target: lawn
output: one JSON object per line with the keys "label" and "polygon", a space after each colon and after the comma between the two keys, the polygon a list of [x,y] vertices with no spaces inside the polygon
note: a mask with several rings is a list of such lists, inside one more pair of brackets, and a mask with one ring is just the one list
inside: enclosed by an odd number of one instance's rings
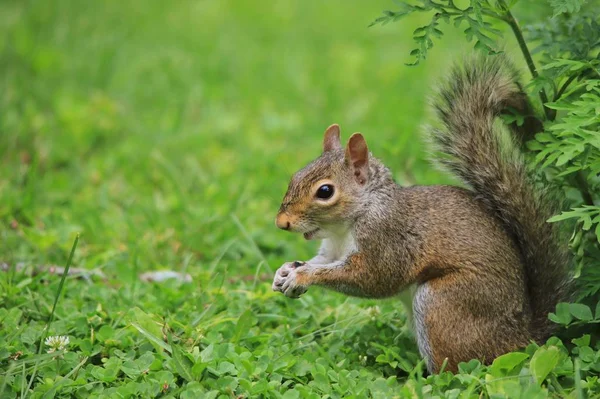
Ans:
{"label": "lawn", "polygon": [[[58,0],[51,2],[5,1],[0,4],[0,260],[6,270],[0,271],[0,397],[286,397],[409,397],[420,388],[428,392],[480,386],[477,378],[458,380],[448,374],[423,378],[423,367],[401,302],[357,300],[315,287],[297,301],[271,291],[272,274],[284,261],[312,258],[317,244],[276,229],[274,219],[291,173],[319,154],[323,129],[337,121],[345,138],[357,130],[365,135],[374,154],[385,161],[401,184],[432,184],[452,182],[427,163],[427,152],[418,132],[429,119],[426,104],[433,84],[455,57],[470,46],[450,36],[421,66],[409,68],[412,29],[419,21],[367,28],[383,9],[393,6],[389,1],[163,1],[93,2]],[[65,267],[77,233],[81,235],[70,267],[90,271],[67,276],[49,330],[45,331],[59,289],[61,274],[52,272],[51,265]],[[138,275],[161,269],[191,275],[191,282],[145,282]],[[45,336],[68,336],[64,351],[49,353],[51,346],[39,343]],[[474,361],[462,369],[476,375],[481,366]]]}

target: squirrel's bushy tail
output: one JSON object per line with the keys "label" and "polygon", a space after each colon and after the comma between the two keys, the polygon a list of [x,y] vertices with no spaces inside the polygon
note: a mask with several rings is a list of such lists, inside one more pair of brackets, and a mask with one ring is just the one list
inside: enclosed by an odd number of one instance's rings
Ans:
{"label": "squirrel's bushy tail", "polygon": [[433,102],[434,107],[442,123],[442,128],[430,130],[431,140],[441,155],[439,162],[459,177],[475,191],[479,199],[500,219],[519,245],[525,265],[532,317],[531,332],[536,339],[544,339],[552,332],[547,314],[554,311],[557,303],[567,299],[570,290],[569,275],[569,259],[566,245],[561,244],[556,226],[546,221],[558,211],[546,191],[536,186],[528,174],[517,140],[523,140],[521,128],[511,125],[512,137],[507,138],[496,120],[500,113],[510,107],[521,112],[531,113],[530,105],[518,81],[518,73],[504,56],[475,57],[454,68]]}

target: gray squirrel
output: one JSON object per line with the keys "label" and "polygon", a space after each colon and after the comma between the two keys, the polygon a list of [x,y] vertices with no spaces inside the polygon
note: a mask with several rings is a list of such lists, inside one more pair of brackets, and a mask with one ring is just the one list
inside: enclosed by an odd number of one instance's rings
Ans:
{"label": "gray squirrel", "polygon": [[504,143],[495,119],[509,107],[527,113],[531,108],[519,82],[516,70],[504,56],[475,57],[453,69],[434,100],[434,107],[441,122],[441,128],[429,130],[430,139],[442,157],[438,161],[464,182],[469,189],[450,186],[424,186],[402,187],[395,183],[388,168],[370,154],[364,136],[358,133],[352,135],[344,149],[340,141],[340,127],[334,124],[325,131],[322,154],[293,176],[276,218],[276,225],[283,230],[302,233],[307,240],[323,240],[318,255],[307,261],[289,262],[277,269],[272,288],[292,298],[300,296],[313,284],[358,297],[379,298],[394,296],[411,286],[416,287],[413,299],[414,325],[418,346],[430,372],[437,372],[447,358],[447,370],[456,371],[459,362],[477,359],[488,363],[501,354],[524,347],[532,341],[542,342],[552,334],[553,328],[547,317],[557,303],[570,297],[571,285],[568,249],[561,240],[556,226],[546,222],[558,209],[545,190],[534,185],[527,171],[519,145],[523,127],[509,125],[513,142]]}

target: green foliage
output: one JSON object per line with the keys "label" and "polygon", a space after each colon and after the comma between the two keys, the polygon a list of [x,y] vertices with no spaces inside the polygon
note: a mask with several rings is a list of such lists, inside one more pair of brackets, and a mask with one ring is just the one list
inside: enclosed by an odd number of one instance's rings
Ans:
{"label": "green foliage", "polygon": [[550,219],[552,223],[572,218],[575,222],[570,245],[574,253],[575,275],[578,279],[578,299],[596,303],[600,289],[600,256],[598,249],[600,241],[600,207],[596,205],[600,186],[600,142],[598,138],[598,130],[600,126],[600,59],[600,28],[599,17],[590,4],[590,9],[582,9],[579,14],[563,15],[549,19],[544,29],[538,25],[525,30],[525,34],[531,36],[531,41],[537,45],[534,50],[541,59],[540,75],[531,83],[530,89],[534,91],[544,88],[551,96],[552,100],[544,104],[551,111],[545,125],[545,131],[536,135],[536,140],[528,143],[528,148],[535,153],[535,163],[552,175],[554,184],[561,187],[572,203],[572,209]]}
{"label": "green foliage", "polygon": [[564,13],[575,13],[580,11],[582,5],[586,3],[586,0],[549,0],[549,2],[552,7],[554,11],[554,16]]}
{"label": "green foliage", "polygon": [[592,61],[597,59],[595,51],[600,44],[600,33],[596,10],[587,8],[579,13],[552,17],[543,17],[522,27],[523,31],[529,42],[534,44],[531,52],[540,56],[543,61],[542,68],[547,69],[547,65],[555,59],[562,58],[578,61]]}
{"label": "green foliage", "polygon": [[434,45],[433,39],[442,37],[443,33],[439,26],[441,21],[447,24],[452,24],[456,27],[465,27],[464,33],[468,41],[475,41],[474,47],[486,51],[490,54],[495,54],[499,52],[498,45],[495,40],[501,37],[501,31],[495,28],[492,23],[484,19],[484,16],[501,19],[500,7],[497,3],[486,0],[480,1],[471,1],[469,6],[463,9],[455,5],[454,0],[441,0],[437,2],[430,0],[419,0],[415,6],[403,1],[397,3],[399,7],[399,11],[384,11],[383,16],[376,19],[370,26],[378,24],[384,25],[390,22],[395,22],[414,13],[424,13],[432,16],[429,23],[414,30],[412,39],[419,45],[410,53],[416,60],[408,65],[417,65],[427,58],[428,52]]}
{"label": "green foliage", "polygon": [[595,317],[593,316],[592,311],[589,306],[581,303],[559,303],[556,308],[556,313],[550,313],[549,318],[556,323],[566,326],[571,326],[579,324],[600,323],[600,302],[598,302],[595,313]]}

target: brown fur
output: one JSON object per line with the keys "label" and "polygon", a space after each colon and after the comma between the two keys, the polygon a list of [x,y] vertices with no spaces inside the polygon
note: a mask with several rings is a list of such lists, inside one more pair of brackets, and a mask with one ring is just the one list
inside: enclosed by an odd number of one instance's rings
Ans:
{"label": "brown fur", "polygon": [[[493,126],[493,119],[508,105],[530,109],[512,73],[503,74],[503,61],[476,61],[464,71],[457,70],[437,107],[445,128],[433,132],[433,139],[441,150],[450,155],[444,163],[471,186],[471,190],[447,186],[420,186],[405,188],[396,186],[388,169],[377,159],[369,155],[363,135],[353,135],[344,151],[339,142],[339,127],[330,127],[324,136],[324,154],[294,175],[278,214],[277,226],[304,233],[320,228],[325,241],[317,261],[296,266],[284,265],[276,275],[273,288],[293,297],[299,295],[312,285],[319,285],[355,296],[377,298],[394,296],[411,285],[418,286],[413,305],[418,344],[431,372],[437,372],[446,358],[448,370],[456,371],[459,362],[476,358],[488,363],[503,353],[525,346],[532,340],[544,339],[549,333],[547,313],[565,294],[568,280],[566,251],[557,243],[555,231],[545,222],[553,209],[545,196],[534,189],[526,174],[523,162],[514,148],[505,155]],[[340,237],[351,237],[355,245],[348,254],[329,254],[335,243],[344,242]],[[314,194],[323,180],[335,187],[335,196],[327,200],[316,198]]]}

